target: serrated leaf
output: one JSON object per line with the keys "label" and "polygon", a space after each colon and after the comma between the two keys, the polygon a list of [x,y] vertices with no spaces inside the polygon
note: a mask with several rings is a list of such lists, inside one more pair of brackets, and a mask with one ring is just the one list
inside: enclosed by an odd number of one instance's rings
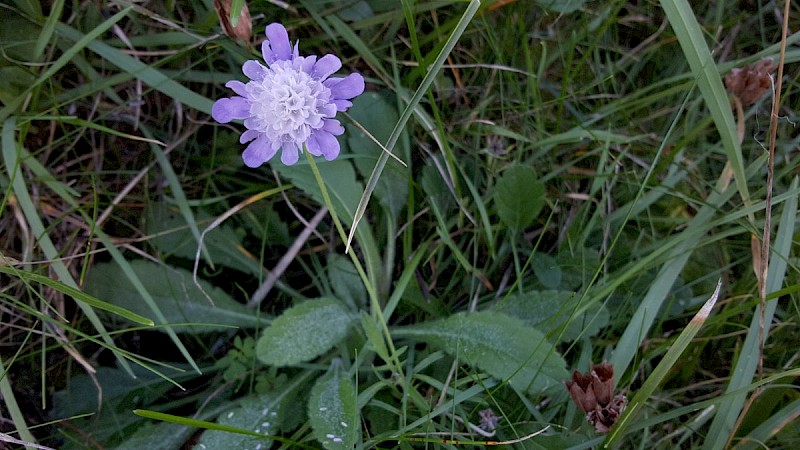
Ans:
{"label": "serrated leaf", "polygon": [[[227,329],[231,326],[250,328],[267,325],[270,320],[266,317],[257,317],[252,310],[235,301],[223,291],[201,280],[200,284],[207,295],[214,301],[213,305],[192,281],[192,274],[185,270],[144,260],[134,260],[130,265],[166,318],[167,323],[203,323],[203,325],[173,328],[177,332],[208,332]],[[127,277],[116,263],[104,263],[95,265],[87,277],[85,284],[85,290],[95,296],[108,302],[142,315],[152,314],[150,310]]]}
{"label": "serrated leaf", "polygon": [[544,186],[537,178],[536,174],[532,169],[522,166],[512,166],[504,171],[495,186],[494,197],[497,209],[497,213],[502,223],[512,229],[519,230],[526,228],[535,220],[544,205]]}
{"label": "serrated leaf", "polygon": [[312,389],[309,404],[308,415],[315,436],[326,449],[352,449],[356,442],[359,423],[355,389],[351,381],[342,370],[340,360],[334,360],[329,371],[317,381]]}
{"label": "serrated leaf", "polygon": [[350,325],[355,319],[355,315],[349,313],[338,300],[330,298],[321,298],[302,302],[290,308],[277,318],[264,331],[256,346],[256,354],[263,363],[280,367],[308,361],[324,353],[346,337]]}
{"label": "serrated leaf", "polygon": [[[252,396],[242,401],[239,406],[224,412],[215,421],[219,424],[247,430],[266,435],[275,433],[279,425],[278,402],[267,395]],[[273,441],[264,438],[216,430],[207,430],[203,434],[196,449],[261,449],[265,450],[271,447]]]}
{"label": "serrated leaf", "polygon": [[[366,92],[353,100],[353,106],[350,111],[352,117],[381,143],[386,143],[390,133],[399,117],[395,106],[390,103],[386,97],[374,92]],[[407,169],[391,159],[387,164],[374,190],[374,194],[384,208],[396,218],[408,199],[408,182]],[[352,159],[357,169],[363,177],[369,177],[379,157],[384,150],[359,129],[354,126],[348,126],[348,146],[353,154],[359,157]]]}
{"label": "serrated leaf", "polygon": [[[552,336],[559,334],[580,298],[574,292],[551,290],[545,291],[534,291],[511,295],[507,298],[500,301],[494,311],[499,312],[518,319],[524,323]],[[569,323],[561,336],[560,342],[576,340],[580,335],[591,336],[597,333],[600,329],[608,324],[609,314],[603,305],[594,303],[587,308],[586,312],[576,315]]]}
{"label": "serrated leaf", "polygon": [[400,331],[396,335],[416,338],[441,348],[451,355],[476,367],[501,380],[510,380],[511,385],[520,390],[537,393],[561,384],[568,376],[565,362],[561,356],[547,340],[542,332],[527,326],[518,320],[500,313],[486,311],[467,314],[459,313],[445,319],[408,327]]}

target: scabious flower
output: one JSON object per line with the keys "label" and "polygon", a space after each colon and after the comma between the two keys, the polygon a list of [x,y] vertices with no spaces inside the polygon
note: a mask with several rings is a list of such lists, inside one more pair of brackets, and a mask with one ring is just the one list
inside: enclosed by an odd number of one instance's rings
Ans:
{"label": "scabious flower", "polygon": [[341,60],[334,55],[328,54],[318,59],[314,56],[299,56],[298,43],[292,46],[285,27],[277,22],[266,26],[266,39],[262,45],[262,54],[267,66],[255,60],[245,61],[242,71],[251,80],[246,83],[234,80],[225,84],[238,95],[232,97],[219,99],[212,105],[212,117],[222,124],[240,118],[247,129],[240,137],[240,143],[250,142],[242,154],[246,166],[257,167],[269,160],[282,148],[281,161],[288,166],[296,163],[303,148],[313,155],[322,156],[327,160],[334,160],[340,152],[340,145],[336,137],[344,133],[344,127],[334,118],[337,112],[347,110],[352,104],[349,100],[364,92],[364,80],[360,74],[354,73],[344,77],[329,77],[342,67]]}

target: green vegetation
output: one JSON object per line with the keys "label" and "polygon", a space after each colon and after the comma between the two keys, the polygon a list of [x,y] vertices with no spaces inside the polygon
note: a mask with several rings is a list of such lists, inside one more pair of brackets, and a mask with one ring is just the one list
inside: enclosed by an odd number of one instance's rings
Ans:
{"label": "green vegetation", "polygon": [[[521,0],[452,1],[372,0],[93,2],[14,0],[0,3],[0,440],[14,447],[79,449],[454,448],[482,446],[528,449],[643,448],[798,448],[800,444],[798,212],[800,163],[798,115],[800,8],[780,2]],[[219,124],[210,117],[213,101],[233,95],[224,83],[244,79],[242,63],[260,58],[265,25],[283,23],[301,55],[339,55],[343,73],[362,73],[367,88],[339,118],[345,127],[339,158],[329,161],[304,154],[290,167],[275,157],[257,169],[242,164],[241,122]],[[605,362],[594,392],[615,387],[614,400],[584,397],[592,366]],[[251,23],[249,43],[222,31]]]}

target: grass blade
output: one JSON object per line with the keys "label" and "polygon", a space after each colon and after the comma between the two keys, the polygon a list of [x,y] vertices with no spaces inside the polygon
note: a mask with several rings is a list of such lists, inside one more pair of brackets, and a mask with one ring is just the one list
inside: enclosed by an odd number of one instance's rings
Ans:
{"label": "grass blade", "polygon": [[[792,248],[792,237],[795,229],[797,217],[798,200],[795,196],[787,200],[782,213],[779,227],[777,231],[769,267],[766,289],[768,294],[780,290],[786,273],[788,257]],[[759,332],[761,311],[759,306],[754,312],[740,355],[734,368],[726,392],[736,391],[750,384],[755,374],[759,357]],[[703,448],[708,450],[723,448],[726,443],[746,399],[746,391],[737,395],[725,398],[718,406],[718,410],[710,429]],[[777,301],[772,301],[768,303],[764,312],[765,324],[771,324],[777,307]],[[798,178],[794,178],[791,188],[795,190],[798,186]]]}
{"label": "grass blade", "polygon": [[610,448],[624,436],[627,428],[631,425],[639,410],[643,408],[650,397],[676,363],[683,352],[698,332],[710,313],[719,296],[722,283],[720,279],[714,292],[678,337],[653,372],[642,385],[607,437],[602,448]]}
{"label": "grass blade", "polygon": [[353,222],[347,241],[346,247],[348,251],[356,229],[365,212],[373,191],[389,157],[387,152],[391,152],[400,137],[407,123],[421,99],[434,80],[456,43],[463,33],[480,6],[480,1],[472,0],[434,62],[401,115],[390,136],[385,146],[388,151],[381,154],[372,173],[367,181],[365,188],[354,215]]}

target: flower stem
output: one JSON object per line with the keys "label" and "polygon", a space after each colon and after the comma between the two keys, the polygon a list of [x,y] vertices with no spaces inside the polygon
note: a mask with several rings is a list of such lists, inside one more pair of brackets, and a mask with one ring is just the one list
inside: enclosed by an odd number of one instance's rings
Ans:
{"label": "flower stem", "polygon": [[[386,361],[394,366],[394,370],[403,378],[402,367],[397,355],[383,312],[380,306],[377,293],[374,286],[370,282],[368,277],[360,261],[353,251],[346,252],[350,257],[367,290],[370,300],[370,307],[372,314],[380,324],[383,333],[390,352],[390,356],[393,361]],[[316,164],[313,156],[304,148],[303,152],[306,156],[313,174],[322,194],[323,200],[329,211],[332,219],[341,239],[347,241],[347,234],[344,229],[333,205],[323,179]]]}

